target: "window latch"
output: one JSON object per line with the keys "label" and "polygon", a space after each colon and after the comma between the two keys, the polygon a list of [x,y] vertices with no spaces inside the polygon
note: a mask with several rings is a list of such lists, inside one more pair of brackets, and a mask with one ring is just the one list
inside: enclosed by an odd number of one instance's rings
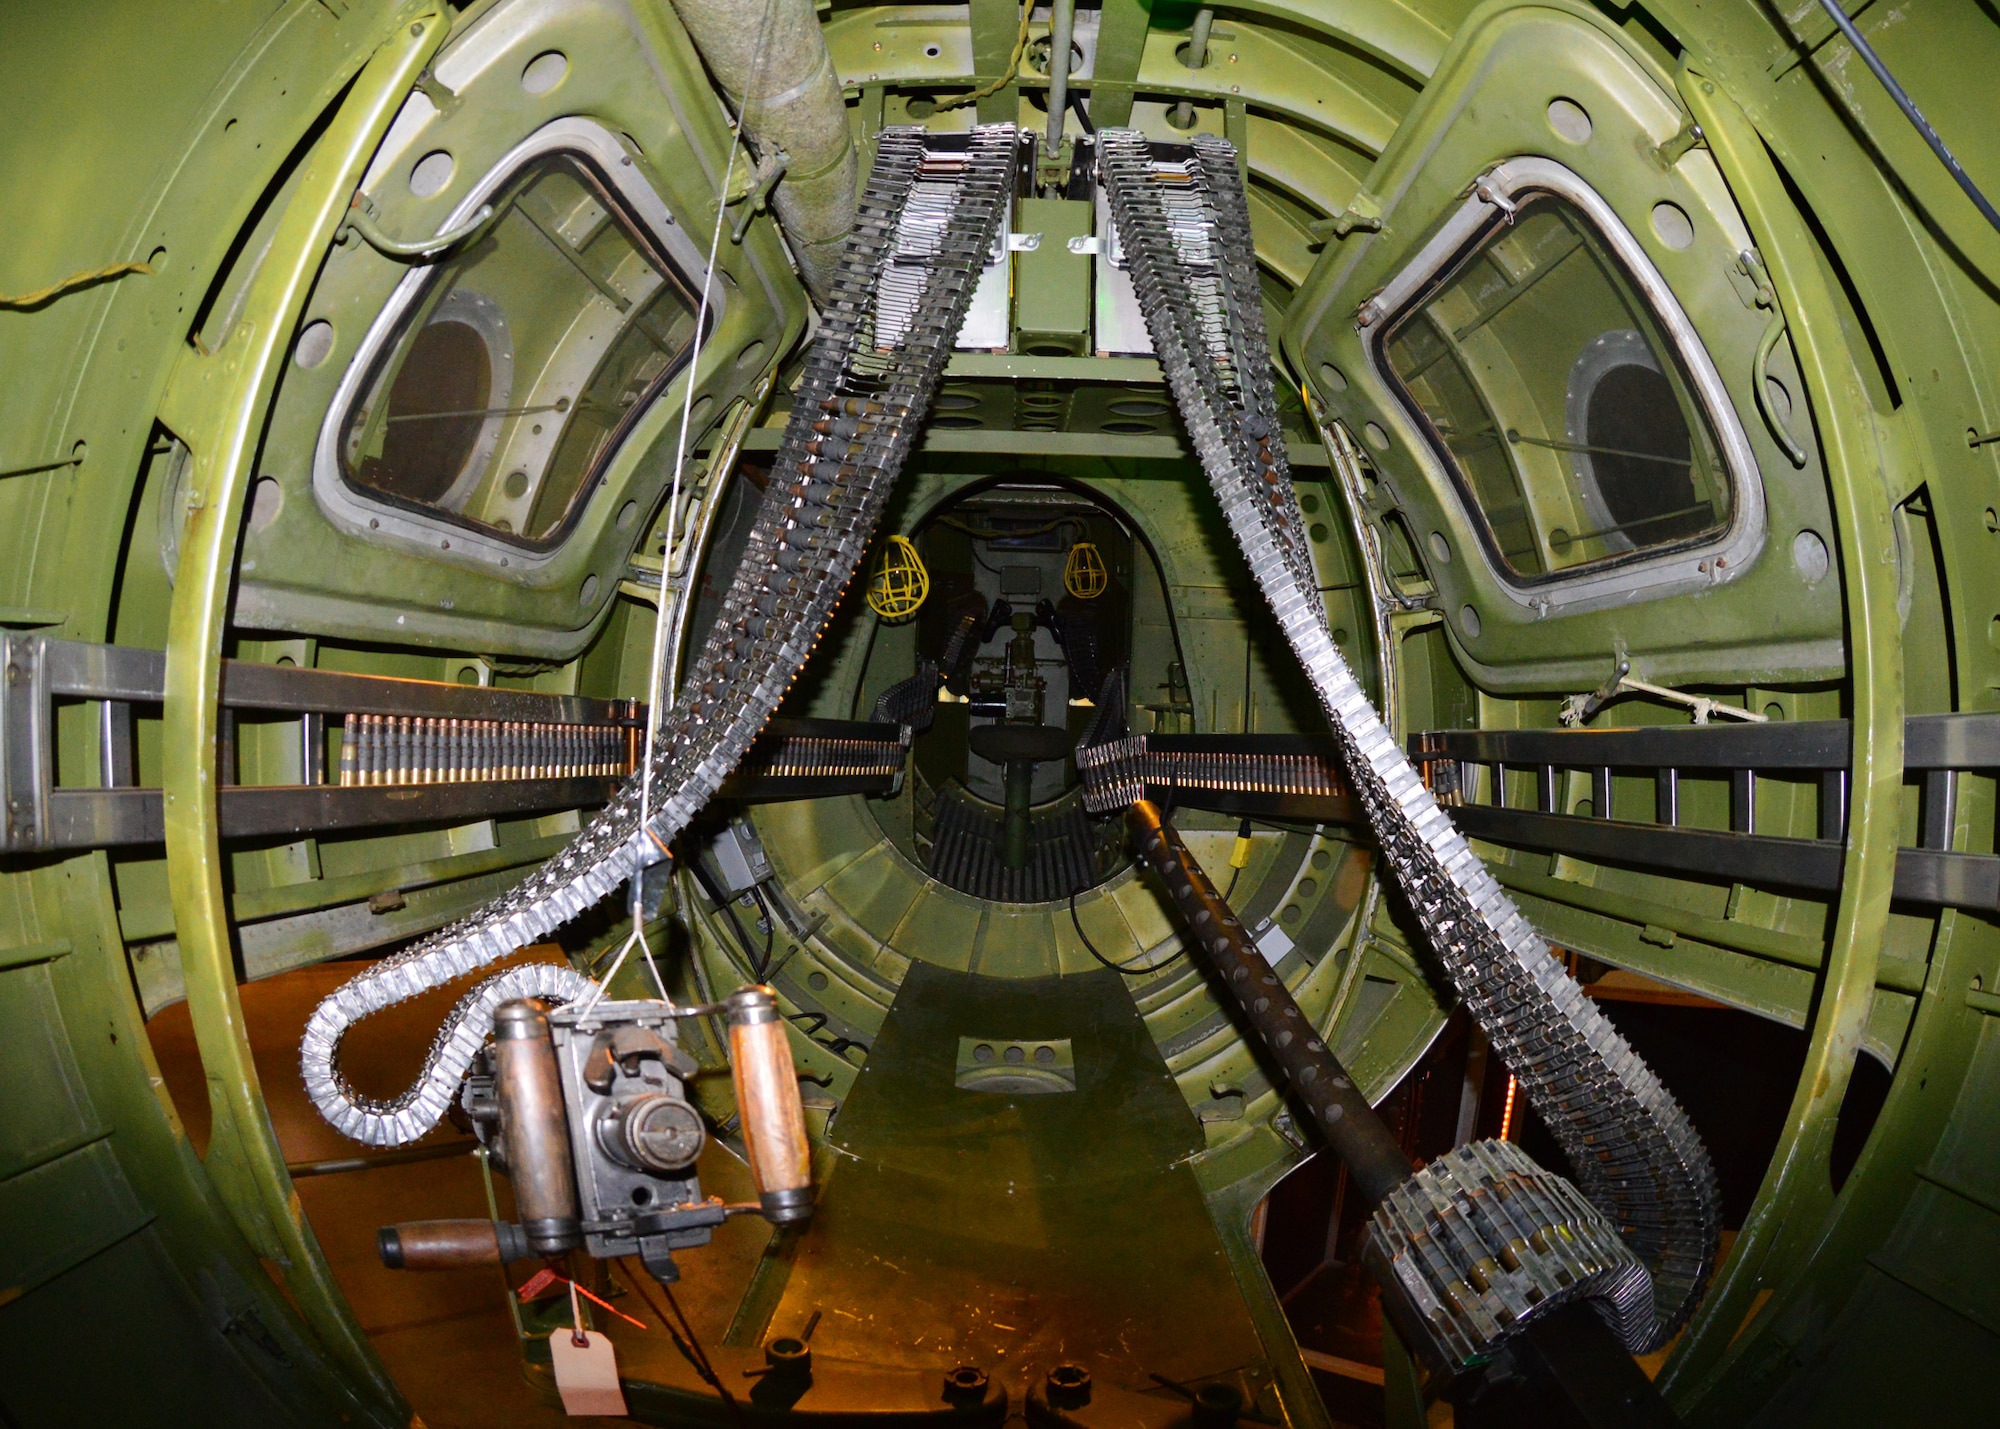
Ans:
{"label": "window latch", "polygon": [[1498,208],[1504,215],[1507,222],[1511,227],[1519,206],[1489,178],[1480,179],[1474,187],[1474,194],[1482,201],[1493,207]]}

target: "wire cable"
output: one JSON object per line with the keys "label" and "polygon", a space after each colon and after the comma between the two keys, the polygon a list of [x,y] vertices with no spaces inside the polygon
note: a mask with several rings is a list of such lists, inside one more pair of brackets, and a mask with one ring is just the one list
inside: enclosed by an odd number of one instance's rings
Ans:
{"label": "wire cable", "polygon": [[733,927],[738,945],[743,954],[746,966],[756,980],[761,982],[769,962],[771,943],[767,938],[767,945],[761,964],[752,939],[735,911],[734,899],[721,888],[699,858],[690,861],[689,866],[697,881]]}
{"label": "wire cable", "polygon": [[775,932],[777,921],[773,911],[766,901],[760,885],[753,885],[749,891],[759,908],[764,926],[765,944],[761,961],[757,969],[758,982],[763,983],[768,979],[775,947]]}
{"label": "wire cable", "polygon": [[1122,964],[1110,959],[1095,947],[1081,925],[1076,903],[1077,893],[1073,891],[1068,898],[1069,909],[1074,927],[1086,950],[1104,966],[1127,977],[1141,977],[1160,970],[1182,954],[1183,950],[1178,949],[1148,966],[1134,966],[1143,954],[1138,955],[1130,962]]}
{"label": "wire cable", "polygon": [[[692,338],[695,350],[687,365],[684,401],[664,527],[664,548],[660,598],[651,650],[647,728],[641,764],[641,792],[637,826],[649,830],[653,759],[663,707],[671,704],[673,672],[664,668],[668,626],[667,591],[671,579],[675,542],[701,348],[707,333],[713,286],[728,206],[727,201],[743,136],[744,114],[740,111],[732,118],[728,151],[721,183],[716,194],[716,215]],[[630,879],[632,931],[606,973],[584,1000],[584,1011],[596,1005],[636,944],[640,948],[662,1002],[673,1005],[644,929],[641,876]],[[775,7],[767,5],[759,40],[760,55],[764,48]]]}
{"label": "wire cable", "polygon": [[732,1420],[739,1424],[744,1423],[742,1408],[713,1365],[669,1286],[657,1281],[673,1312],[673,1319],[660,1309],[645,1287],[646,1276],[635,1274],[621,1256],[614,1262],[622,1272],[628,1284],[645,1302],[699,1376],[713,1388],[723,1401]]}
{"label": "wire cable", "polygon": [[2000,214],[1968,175],[1939,135],[1836,0],[1820,0],[1822,7],[1925,141],[1942,164],[1991,226],[2000,233]]}
{"label": "wire cable", "polygon": [[1097,131],[1087,112],[1087,108],[1084,102],[1084,96],[1081,92],[1072,90],[1067,95],[1067,107],[1077,120],[1079,125],[1087,136],[1094,136]]}
{"label": "wire cable", "polygon": [[1001,76],[987,85],[964,95],[940,101],[935,106],[940,111],[964,107],[996,94],[1015,79],[1028,44],[1031,19],[1037,0],[1024,0],[1015,44],[1007,65]]}

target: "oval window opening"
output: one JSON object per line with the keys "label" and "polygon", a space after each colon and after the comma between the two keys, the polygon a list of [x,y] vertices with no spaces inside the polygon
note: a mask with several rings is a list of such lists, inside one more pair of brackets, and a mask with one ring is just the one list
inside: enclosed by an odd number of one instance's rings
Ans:
{"label": "oval window opening", "polygon": [[447,319],[433,320],[418,330],[390,389],[379,451],[360,457],[354,472],[360,483],[401,499],[427,504],[441,503],[466,468],[478,444],[492,383],[492,358],[482,334],[469,323]]}
{"label": "oval window opening", "polygon": [[1702,535],[1715,517],[1709,504],[1698,499],[1691,476],[1691,440],[1671,383],[1657,368],[1634,362],[1611,367],[1598,377],[1585,396],[1584,451],[1579,465],[1586,484],[1586,500],[1593,492],[1604,511],[1603,533],[1607,549],[1623,551]]}
{"label": "oval window opening", "polygon": [[[1527,189],[1508,221],[1494,220],[1377,338],[1382,365],[1481,525],[1484,545],[1509,576],[1533,584],[1592,567],[1722,537],[1736,513],[1736,488],[1709,415],[1662,319],[1607,237],[1581,209],[1557,194]],[[1370,444],[1383,448],[1370,423]]]}
{"label": "oval window opening", "polygon": [[[684,364],[693,347],[696,306],[691,287],[636,215],[640,211],[591,153],[559,148],[528,159],[493,187],[495,217],[482,235],[409,279],[399,297],[392,326],[378,329],[357,357],[329,452],[349,488],[421,514],[543,549],[560,541],[625,435]],[[714,404],[706,395],[695,404],[698,422]]]}

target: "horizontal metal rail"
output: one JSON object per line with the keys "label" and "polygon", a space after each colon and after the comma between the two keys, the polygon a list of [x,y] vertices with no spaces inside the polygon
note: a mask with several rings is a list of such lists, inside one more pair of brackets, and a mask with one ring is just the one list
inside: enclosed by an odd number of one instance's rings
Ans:
{"label": "horizontal metal rail", "polygon": [[[457,784],[350,787],[322,785],[226,786],[218,791],[221,836],[227,839],[310,836],[326,832],[398,825],[475,822],[483,819],[520,817],[607,803],[619,780],[601,777],[489,781]],[[155,788],[52,790],[47,799],[48,816],[39,850],[140,845],[164,841],[163,793]]]}
{"label": "horizontal metal rail", "polygon": [[[222,665],[222,703],[226,710],[297,717],[301,784],[237,786],[233,750],[224,748],[218,803],[221,836],[228,839],[286,838],[382,827],[473,822],[603,805],[635,764],[647,711],[637,702],[355,674],[231,660]],[[133,707],[160,703],[165,691],[164,652],[35,636],[0,636],[0,852],[34,852],[157,844],[165,839],[162,792],[133,785]],[[898,790],[908,752],[899,725],[860,721],[780,720],[772,723],[723,794],[747,801],[806,799],[847,793],[890,794]],[[99,701],[100,788],[57,787],[53,741],[57,701]],[[329,721],[342,729],[337,779],[330,778]],[[225,745],[236,726],[225,719]]]}
{"label": "horizontal metal rail", "polygon": [[[542,724],[606,724],[642,728],[646,712],[639,702],[350,673],[227,659],[223,662],[222,703],[227,708],[336,715],[356,714],[520,721]],[[166,657],[164,651],[27,636],[0,636],[0,650],[12,664],[18,655],[34,659],[45,695],[156,704],[164,697]]]}
{"label": "horizontal metal rail", "polygon": [[[1447,806],[1447,812],[1467,836],[1526,850],[1569,855],[1593,862],[1633,867],[1642,871],[1677,874],[1823,894],[1838,892],[1845,848],[1840,842],[1693,829],[1476,805]],[[1896,900],[1923,905],[2000,910],[2000,857],[1917,848],[1898,849],[1894,889]]]}
{"label": "horizontal metal rail", "polygon": [[[1850,729],[1846,720],[1693,726],[1689,725],[1610,729],[1492,729],[1431,731],[1411,737],[1412,758],[1421,762],[1448,758],[1464,763],[1517,767],[1716,770],[1845,770],[1849,767]],[[2000,713],[1910,716],[1905,723],[1905,769],[2000,769]]]}
{"label": "horizontal metal rail", "polygon": [[[1645,871],[1820,894],[1837,893],[1842,871],[1848,786],[1849,725],[1836,721],[1601,730],[1452,730],[1424,732],[1411,738],[1412,757],[1462,832],[1488,842]],[[1126,740],[1117,759],[1083,769],[1087,787],[1121,781],[1121,794],[1224,812],[1347,823],[1359,819],[1331,740],[1320,736],[1202,734]],[[1894,897],[1905,904],[2000,910],[2000,856],[1954,851],[1958,778],[1967,770],[2000,769],[2000,714],[1914,716],[1907,721],[1906,768],[1921,780],[1920,843],[1898,851]],[[1817,839],[1756,832],[1759,773],[1818,775],[1820,815]],[[1681,821],[1680,780],[1683,773],[1729,777],[1731,829],[1685,828]],[[1655,783],[1652,821],[1621,817],[1613,802],[1613,774],[1650,773]],[[1568,813],[1558,808],[1561,773],[1583,771],[1591,780],[1591,813]],[[1469,765],[1493,770],[1491,803],[1464,803]],[[1534,808],[1508,806],[1506,772],[1533,774]],[[1315,792],[1299,794],[1301,768]]]}
{"label": "horizontal metal rail", "polygon": [[[221,702],[226,710],[218,803],[222,837],[293,837],[337,830],[525,816],[604,803],[636,761],[646,710],[636,702],[232,661],[222,662]],[[163,702],[167,657],[156,650],[8,634],[0,636],[0,853],[156,844],[165,838],[161,790],[134,786],[133,707]],[[301,784],[235,786],[233,739],[237,711],[297,717]],[[58,787],[54,743],[58,701],[98,701],[99,788]],[[367,757],[333,784],[329,777],[328,719],[343,727],[342,764],[353,764],[356,744]]]}
{"label": "horizontal metal rail", "polygon": [[[1839,891],[1846,830],[1850,728],[1845,720],[1587,730],[1441,730],[1412,736],[1411,755],[1462,831],[1489,842],[1650,871],[1828,894]],[[1893,897],[1902,903],[2000,910],[2000,856],[1953,851],[1959,775],[1970,770],[2000,770],[2000,714],[1917,715],[1906,720],[1904,768],[1921,780],[1919,846],[1898,850]],[[1817,774],[1820,806],[1818,838],[1779,837],[1757,833],[1757,779],[1762,774]],[[1685,828],[1681,823],[1681,775],[1729,776],[1730,830]],[[1654,781],[1653,820],[1622,818],[1614,800],[1613,774],[1650,774]],[[1591,777],[1590,814],[1567,813],[1558,808],[1560,775],[1583,771]],[[1533,773],[1535,808],[1510,807],[1507,774]],[[1471,765],[1489,769],[1492,803],[1464,803]]]}

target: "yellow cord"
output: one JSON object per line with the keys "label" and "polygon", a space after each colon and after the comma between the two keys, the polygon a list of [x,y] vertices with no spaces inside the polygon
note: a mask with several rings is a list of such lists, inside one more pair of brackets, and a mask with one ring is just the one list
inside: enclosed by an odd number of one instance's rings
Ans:
{"label": "yellow cord", "polygon": [[867,593],[868,604],[876,614],[886,620],[899,621],[914,615],[927,597],[929,585],[928,573],[914,545],[904,536],[892,534],[872,574]]}
{"label": "yellow cord", "polygon": [[0,295],[0,308],[23,310],[37,307],[70,291],[129,274],[150,275],[155,271],[150,264],[143,262],[128,262],[116,264],[100,269],[79,271],[47,287],[22,295]]}
{"label": "yellow cord", "polygon": [[1069,551],[1064,574],[1065,589],[1074,597],[1084,600],[1092,600],[1103,594],[1108,585],[1108,573],[1100,554],[1094,544],[1089,542],[1077,542]]}
{"label": "yellow cord", "polygon": [[967,94],[938,102],[935,109],[941,111],[963,107],[995,94],[1015,79],[1028,43],[1031,17],[1036,0],[1024,0],[1017,39],[1006,69],[1000,77],[988,85]]}

